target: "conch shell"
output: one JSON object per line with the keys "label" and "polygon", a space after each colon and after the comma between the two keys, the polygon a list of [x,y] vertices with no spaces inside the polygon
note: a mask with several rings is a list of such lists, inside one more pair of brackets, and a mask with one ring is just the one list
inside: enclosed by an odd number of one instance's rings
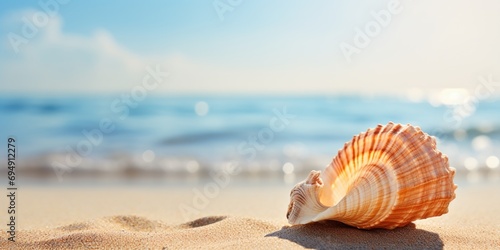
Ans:
{"label": "conch shell", "polygon": [[291,200],[288,208],[287,217],[290,224],[304,224],[324,220],[333,220],[362,229],[382,228],[391,229],[404,226],[415,220],[442,215],[448,212],[448,205],[455,197],[456,186],[453,182],[455,170],[449,167],[448,158],[436,149],[435,139],[414,126],[397,124],[391,122],[384,126],[380,125],[356,136],[341,149],[331,163],[324,171],[312,171],[306,180],[296,185],[291,192]]}

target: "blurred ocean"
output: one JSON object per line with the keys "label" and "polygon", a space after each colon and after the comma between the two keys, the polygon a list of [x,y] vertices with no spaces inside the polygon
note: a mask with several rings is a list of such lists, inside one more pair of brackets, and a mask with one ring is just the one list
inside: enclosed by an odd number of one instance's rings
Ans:
{"label": "blurred ocean", "polygon": [[[500,99],[492,99],[471,105],[442,103],[391,97],[335,96],[149,96],[143,100],[127,102],[118,95],[103,96],[68,96],[64,97],[4,96],[0,99],[0,115],[2,135],[16,137],[18,150],[18,169],[27,173],[42,173],[53,175],[52,166],[57,162],[74,169],[65,176],[82,175],[86,172],[125,173],[138,175],[149,172],[153,175],[182,176],[202,175],[235,163],[242,172],[250,176],[284,176],[312,169],[321,169],[328,164],[339,148],[354,135],[374,126],[392,121],[396,123],[410,123],[421,127],[425,132],[438,137],[438,148],[449,157],[451,165],[456,168],[458,173],[498,173],[500,169]],[[109,131],[103,131],[100,127],[104,122]],[[0,148],[6,153],[6,142]]]}

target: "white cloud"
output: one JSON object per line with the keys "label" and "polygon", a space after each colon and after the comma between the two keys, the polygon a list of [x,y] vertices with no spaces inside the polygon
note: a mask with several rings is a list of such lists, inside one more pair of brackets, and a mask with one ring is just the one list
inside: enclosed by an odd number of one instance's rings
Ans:
{"label": "white cloud", "polygon": [[[97,31],[90,37],[62,33],[61,29],[62,21],[60,17],[54,16],[46,26],[40,27],[34,37],[27,39],[28,43],[19,45],[20,52],[16,54],[12,48],[7,48],[11,55],[0,61],[0,78],[2,91],[21,91],[46,92],[50,93],[57,92],[75,92],[114,91],[128,88],[140,82],[141,77],[147,64],[148,60],[132,53],[117,43],[109,33],[104,30]],[[22,16],[29,16],[34,12],[28,11]],[[19,30],[16,34],[22,36],[22,30]]]}
{"label": "white cloud", "polygon": [[[443,88],[463,88],[471,91],[479,84],[478,77],[492,74],[495,81],[500,81],[500,30],[497,26],[500,22],[500,2],[489,0],[480,3],[463,0],[438,2],[426,1],[401,1],[403,9],[401,13],[393,17],[391,23],[359,54],[355,54],[351,65],[346,61],[339,49],[340,42],[352,42],[355,27],[362,28],[371,19],[370,11],[380,11],[387,3],[381,4],[379,9],[358,10],[360,3],[344,4],[345,12],[356,12],[360,18],[349,17],[339,34],[333,27],[331,34],[311,34],[299,43],[304,49],[319,46],[303,60],[295,46],[287,46],[285,37],[280,37],[284,46],[274,46],[280,57],[286,56],[287,60],[294,63],[255,65],[255,60],[272,61],[272,56],[257,49],[261,54],[251,54],[251,44],[243,47],[241,53],[237,50],[232,51],[233,55],[220,64],[209,58],[200,58],[181,52],[171,55],[166,55],[159,52],[154,59],[130,51],[118,43],[108,31],[98,30],[90,36],[63,33],[61,29],[62,19],[54,16],[49,25],[40,30],[40,34],[24,46],[24,52],[0,59],[0,90],[63,92],[126,91],[141,81],[146,65],[158,62],[171,73],[166,85],[160,87],[160,91],[171,93],[181,92],[214,93],[228,92],[249,93],[329,93],[349,92],[354,93],[405,93],[410,89],[419,89],[427,93]],[[255,37],[261,44],[272,37]],[[324,38],[331,39],[332,43],[316,41]],[[235,37],[253,34],[235,33]],[[253,63],[244,64],[250,57]],[[231,41],[222,40],[220,46]],[[366,14],[364,20],[359,12]],[[326,29],[317,29],[324,33]],[[351,34],[344,30],[352,30]],[[500,89],[494,93],[500,94]]]}

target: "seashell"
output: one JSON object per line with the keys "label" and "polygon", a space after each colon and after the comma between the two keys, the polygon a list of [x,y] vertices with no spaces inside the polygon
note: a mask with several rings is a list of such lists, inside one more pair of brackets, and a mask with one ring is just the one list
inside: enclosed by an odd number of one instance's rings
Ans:
{"label": "seashell", "polygon": [[287,217],[290,224],[304,224],[324,220],[333,220],[362,229],[382,228],[391,229],[404,226],[415,220],[442,215],[448,212],[448,205],[455,197],[456,186],[453,182],[455,170],[449,167],[448,158],[436,149],[435,139],[414,126],[397,124],[391,122],[384,126],[380,125],[356,136],[341,149],[331,163],[322,171],[312,171],[305,181],[297,184],[291,191],[291,200],[288,208]]}

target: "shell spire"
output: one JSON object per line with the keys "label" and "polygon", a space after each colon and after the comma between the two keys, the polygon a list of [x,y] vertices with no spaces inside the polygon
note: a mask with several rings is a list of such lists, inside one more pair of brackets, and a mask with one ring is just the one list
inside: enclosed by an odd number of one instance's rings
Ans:
{"label": "shell spire", "polygon": [[312,171],[306,180],[296,185],[291,192],[291,200],[288,208],[287,217],[290,224],[304,224],[324,220],[334,220],[362,229],[382,228],[391,229],[404,226],[415,220],[442,215],[448,212],[448,205],[455,197],[456,186],[453,182],[455,170],[449,167],[448,158],[436,149],[436,142],[434,138],[423,132],[420,128],[409,125],[395,124],[391,122],[384,126],[380,125],[356,136],[341,149],[324,171]]}

